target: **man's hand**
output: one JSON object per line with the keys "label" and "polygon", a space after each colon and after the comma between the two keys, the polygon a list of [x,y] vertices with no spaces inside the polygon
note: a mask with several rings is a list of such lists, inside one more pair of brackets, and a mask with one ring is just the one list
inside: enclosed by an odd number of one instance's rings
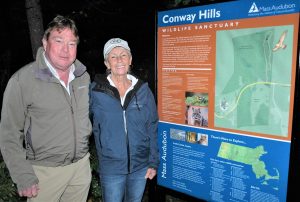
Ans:
{"label": "man's hand", "polygon": [[29,197],[29,198],[37,196],[39,189],[37,184],[32,185],[30,188],[28,188],[24,189],[20,191],[19,190],[19,195],[22,197]]}
{"label": "man's hand", "polygon": [[148,168],[145,176],[146,180],[148,177],[150,180],[154,178],[156,175],[156,170],[152,168]]}

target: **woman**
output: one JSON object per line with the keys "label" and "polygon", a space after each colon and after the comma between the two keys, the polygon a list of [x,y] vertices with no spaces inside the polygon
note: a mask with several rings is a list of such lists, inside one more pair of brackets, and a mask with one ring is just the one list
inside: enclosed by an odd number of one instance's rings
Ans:
{"label": "woman", "polygon": [[154,98],[148,84],[137,78],[129,73],[132,57],[130,49],[127,42],[119,38],[113,38],[106,43],[103,50],[104,62],[108,71],[108,75],[96,75],[94,81],[91,85],[91,102],[90,106],[93,119],[93,131],[95,139],[99,164],[99,168],[100,178],[104,202],[141,202],[147,179],[152,179],[156,174],[159,162],[157,139],[157,128],[158,118],[156,106]]}

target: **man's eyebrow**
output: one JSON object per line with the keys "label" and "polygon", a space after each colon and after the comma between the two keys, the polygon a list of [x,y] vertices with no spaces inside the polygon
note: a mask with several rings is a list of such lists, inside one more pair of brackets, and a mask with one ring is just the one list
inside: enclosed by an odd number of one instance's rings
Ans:
{"label": "man's eyebrow", "polygon": [[58,38],[62,39],[62,37],[60,36],[52,36],[52,38]]}

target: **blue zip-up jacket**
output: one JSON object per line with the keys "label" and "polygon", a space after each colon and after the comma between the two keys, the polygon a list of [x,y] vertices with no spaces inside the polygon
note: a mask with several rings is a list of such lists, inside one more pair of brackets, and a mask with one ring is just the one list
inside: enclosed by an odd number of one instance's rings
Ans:
{"label": "blue zip-up jacket", "polygon": [[99,164],[100,174],[126,174],[134,172],[144,167],[148,167],[157,169],[159,162],[159,157],[157,137],[157,132],[158,116],[155,101],[152,93],[147,83],[139,80],[131,91],[129,91],[122,106],[119,93],[115,87],[111,86],[105,75],[96,75],[95,79],[90,88],[90,108],[93,124],[93,131],[95,139]]}

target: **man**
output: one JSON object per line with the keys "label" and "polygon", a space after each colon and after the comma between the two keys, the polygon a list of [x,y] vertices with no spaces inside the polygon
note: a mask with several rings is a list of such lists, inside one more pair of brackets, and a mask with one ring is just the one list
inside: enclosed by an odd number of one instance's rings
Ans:
{"label": "man", "polygon": [[4,94],[0,127],[0,145],[2,154],[13,181],[17,184],[19,195],[27,197],[27,201],[38,201],[42,202],[59,201],[85,202],[90,188],[91,175],[88,148],[88,143],[91,132],[91,124],[89,118],[89,104],[88,91],[90,79],[85,66],[76,59],[77,47],[79,40],[78,32],[74,20],[61,16],[57,16],[49,24],[43,36],[43,47],[39,48],[35,61],[23,67],[10,78]]}

